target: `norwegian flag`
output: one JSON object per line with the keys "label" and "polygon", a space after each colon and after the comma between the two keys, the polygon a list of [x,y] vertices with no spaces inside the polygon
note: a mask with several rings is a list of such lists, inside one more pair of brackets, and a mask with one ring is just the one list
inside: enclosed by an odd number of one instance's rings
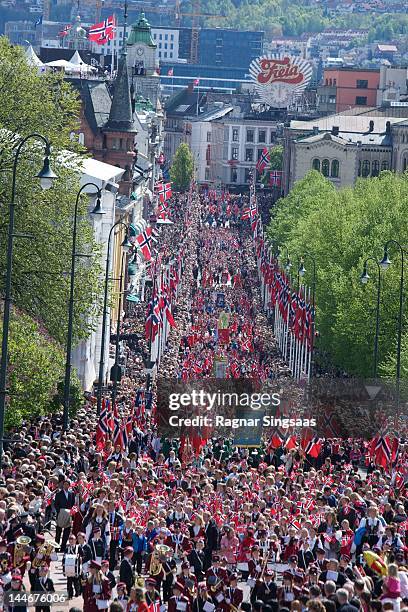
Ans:
{"label": "norwegian flag", "polygon": [[65,25],[62,30],[58,33],[58,36],[62,38],[63,37],[67,36],[72,27],[72,25]]}
{"label": "norwegian flag", "polygon": [[392,460],[392,457],[394,453],[394,442],[391,446],[391,442],[388,436],[383,437],[381,436],[373,439],[370,445],[369,452],[370,456],[374,459],[375,463],[385,468],[389,465]]}
{"label": "norwegian flag", "polygon": [[169,182],[167,183],[157,183],[155,187],[157,193],[161,202],[165,202],[167,200],[172,196],[172,192],[171,183]]}
{"label": "norwegian flag", "polygon": [[269,179],[269,184],[272,186],[276,187],[280,187],[281,186],[282,178],[282,171],[280,170],[274,170],[270,172]]}
{"label": "norwegian flag", "polygon": [[171,305],[169,300],[165,293],[162,297],[162,305],[166,318],[168,322],[171,327],[176,327],[176,323],[171,310]]}
{"label": "norwegian flag", "polygon": [[316,458],[319,456],[321,449],[321,442],[320,438],[314,437],[307,445],[305,450],[306,454],[310,455],[312,457]]}
{"label": "norwegian flag", "polygon": [[148,607],[148,611],[151,612],[160,612],[161,605],[160,602],[152,602]]}
{"label": "norwegian flag", "polygon": [[151,342],[154,342],[159,329],[162,323],[162,319],[161,310],[157,296],[150,301],[148,305],[148,309],[145,324],[145,336],[146,340],[151,340]]}
{"label": "norwegian flag", "polygon": [[114,424],[113,441],[113,445],[116,446],[120,446],[123,450],[124,448],[124,444],[122,431],[116,406],[115,405],[114,414]]}
{"label": "norwegian flag", "polygon": [[265,147],[262,152],[257,163],[257,164],[256,168],[259,173],[262,174],[265,168],[269,165],[270,161],[270,154],[269,150]]}
{"label": "norwegian flag", "polygon": [[153,239],[152,234],[152,227],[148,227],[136,237],[136,241],[146,261],[150,261],[152,258],[152,249],[151,244]]}
{"label": "norwegian flag", "polygon": [[88,34],[88,39],[95,42],[99,45],[102,45],[115,38],[115,32],[116,24],[115,17],[113,14],[103,21],[90,27]]}
{"label": "norwegian flag", "polygon": [[128,433],[126,425],[126,420],[121,431],[122,435],[123,448],[125,451],[128,447]]}
{"label": "norwegian flag", "polygon": [[283,439],[278,432],[274,432],[271,438],[270,442],[268,446],[268,451],[270,451],[281,447],[283,443]]}
{"label": "norwegian flag", "polygon": [[297,531],[301,529],[301,525],[300,521],[295,518],[293,518],[289,523],[289,527],[292,527],[297,530]]}
{"label": "norwegian flag", "polygon": [[296,436],[292,435],[294,436],[289,436],[284,445],[285,449],[289,450],[293,449],[297,447],[297,443]]}

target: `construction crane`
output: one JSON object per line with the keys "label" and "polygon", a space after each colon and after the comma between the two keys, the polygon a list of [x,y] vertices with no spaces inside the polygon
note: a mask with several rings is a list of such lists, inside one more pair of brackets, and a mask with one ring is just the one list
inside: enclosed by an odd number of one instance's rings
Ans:
{"label": "construction crane", "polygon": [[182,17],[188,17],[192,19],[191,31],[190,60],[191,63],[198,63],[199,24],[199,17],[205,17],[208,19],[216,19],[225,17],[225,14],[217,14],[201,12],[201,5],[200,0],[193,0],[192,11],[191,13],[182,12],[180,9],[180,0],[176,0],[174,8],[166,7],[162,7],[158,8],[149,6],[142,2],[140,2],[138,8],[147,13],[171,14],[172,12],[175,16],[177,27],[180,27]]}

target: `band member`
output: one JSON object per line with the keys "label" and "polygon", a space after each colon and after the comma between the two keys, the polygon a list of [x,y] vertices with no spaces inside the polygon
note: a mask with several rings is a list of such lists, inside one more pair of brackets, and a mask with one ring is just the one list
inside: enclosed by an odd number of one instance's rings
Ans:
{"label": "band member", "polygon": [[22,529],[17,529],[13,534],[14,540],[8,545],[7,550],[11,556],[11,573],[17,574],[20,573],[24,577],[27,564],[30,560],[30,550],[29,545],[30,541],[27,536],[27,540],[24,539],[24,534]]}
{"label": "band member", "polygon": [[204,579],[204,566],[205,562],[204,543],[204,539],[198,539],[194,548],[190,552],[188,556],[189,561],[194,570],[194,573],[196,577],[198,582],[202,582]]}
{"label": "band member", "polygon": [[174,533],[168,537],[166,541],[166,545],[170,546],[174,551],[174,555],[175,559],[181,559],[184,552],[189,552],[191,549],[190,541],[181,531],[181,527],[180,523],[174,523],[173,527]]}
{"label": "band member", "polygon": [[168,604],[168,612],[191,612],[191,608],[190,603],[188,598],[182,594],[184,589],[184,585],[178,582],[173,585],[173,596],[169,599]]}
{"label": "band member", "polygon": [[227,612],[233,612],[234,608],[238,608],[243,600],[243,593],[242,589],[238,588],[238,575],[234,573],[230,577],[229,582],[229,586],[224,588],[224,595],[225,599],[222,603],[222,608]]}
{"label": "band member", "polygon": [[282,607],[290,607],[291,602],[295,600],[296,597],[293,585],[293,581],[294,577],[292,573],[285,571],[283,575],[283,585],[278,589],[277,594],[278,600]]}
{"label": "band member", "polygon": [[[55,592],[54,584],[52,580],[48,575],[49,570],[49,566],[44,563],[39,567],[38,574],[34,581],[32,591],[40,593],[51,593]],[[41,605],[35,607],[36,612],[50,612],[50,605]]]}
{"label": "band member", "polygon": [[255,586],[251,592],[251,602],[258,600],[262,601],[268,606],[272,601],[276,601],[277,597],[277,587],[276,583],[274,579],[274,574],[273,570],[266,568],[264,573],[263,580],[258,580],[255,585]]}
{"label": "band member", "polygon": [[122,606],[123,611],[126,612],[127,608],[128,601],[129,599],[127,595],[127,591],[126,586],[124,582],[119,582],[117,585],[117,596],[114,601],[118,603]]}
{"label": "band member", "polygon": [[161,599],[159,591],[155,588],[157,584],[155,578],[147,578],[145,582],[146,587],[146,591],[145,595],[146,599],[146,603],[150,606],[152,604],[157,603],[161,604]]}
{"label": "band member", "polygon": [[108,579],[110,584],[110,588],[113,590],[116,585],[116,580],[114,575],[112,571],[109,570],[109,561],[107,560],[103,560],[101,564],[101,570],[104,576]]}
{"label": "band member", "polygon": [[176,580],[177,569],[177,565],[175,560],[173,557],[173,551],[171,548],[171,551],[167,556],[166,560],[163,562],[162,566],[164,574],[163,585],[163,599],[166,604],[169,600],[172,595],[172,591],[173,585]]}
{"label": "band member", "polygon": [[209,612],[209,608],[213,607],[214,610],[215,606],[208,592],[208,588],[205,582],[201,582],[198,586],[198,596],[194,599],[192,607],[192,612],[204,612],[204,605]]}
{"label": "band member", "polygon": [[90,575],[85,582],[83,590],[84,605],[83,612],[97,612],[104,607],[108,608],[111,595],[111,591],[108,579],[104,577],[101,571],[101,564],[94,560],[92,560],[89,565]]}
{"label": "band member", "polygon": [[195,575],[191,571],[190,562],[186,561],[181,564],[181,568],[182,572],[177,579],[179,583],[184,585],[183,593],[189,600],[192,605],[193,600],[197,593],[197,579]]}
{"label": "band member", "polygon": [[[14,593],[19,592],[25,593],[26,589],[23,584],[23,578],[21,574],[17,570],[11,575],[11,580],[4,588],[4,597],[10,590]],[[28,607],[23,603],[13,605],[6,605],[5,610],[9,611],[18,612],[28,612]]]}
{"label": "band member", "polygon": [[116,510],[114,501],[110,501],[108,505],[108,516],[110,528],[110,537],[111,535],[109,550],[109,570],[113,572],[116,567],[118,546],[119,546],[120,533],[120,529],[124,522],[122,517]]}
{"label": "band member", "polygon": [[91,550],[92,558],[95,562],[96,561],[99,565],[106,556],[106,548],[104,540],[102,539],[101,528],[97,525],[93,530],[92,535],[88,543]]}
{"label": "band member", "polygon": [[126,586],[127,592],[130,593],[132,587],[134,582],[134,578],[133,565],[132,561],[133,559],[133,547],[128,547],[124,549],[123,558],[120,565],[119,576],[120,582],[123,582]]}
{"label": "band member", "polygon": [[72,534],[69,537],[62,563],[63,569],[63,573],[67,580],[67,590],[69,598],[78,597],[81,593],[81,582],[80,578],[81,574],[81,558],[78,551],[79,547],[76,542],[76,536]]}
{"label": "band member", "polygon": [[31,587],[33,588],[34,581],[38,577],[40,566],[44,564],[50,566],[51,562],[57,560],[58,558],[55,548],[52,543],[45,542],[45,536],[42,534],[37,534],[34,548],[33,548],[30,556],[31,560],[31,566],[28,573]]}
{"label": "band member", "polygon": [[89,563],[92,559],[92,551],[90,546],[86,542],[86,536],[84,532],[80,532],[77,534],[78,550],[78,554],[80,558],[81,564],[81,574],[84,578],[88,572]]}
{"label": "band member", "polygon": [[209,587],[209,577],[215,577],[216,579],[215,584],[219,584],[223,585],[226,581],[228,576],[226,570],[220,566],[220,556],[216,553],[212,558],[212,563],[211,567],[207,570],[206,575],[206,580]]}

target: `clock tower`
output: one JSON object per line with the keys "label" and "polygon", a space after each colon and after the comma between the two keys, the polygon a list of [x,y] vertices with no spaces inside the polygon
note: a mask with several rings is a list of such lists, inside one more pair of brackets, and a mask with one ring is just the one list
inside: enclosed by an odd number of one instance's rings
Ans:
{"label": "clock tower", "polygon": [[138,21],[131,26],[131,30],[127,42],[127,62],[129,78],[134,87],[136,93],[145,97],[156,107],[159,94],[159,84],[158,61],[156,58],[156,51],[157,47],[152,38],[151,33],[151,27],[149,23],[146,19],[144,13],[141,13]]}

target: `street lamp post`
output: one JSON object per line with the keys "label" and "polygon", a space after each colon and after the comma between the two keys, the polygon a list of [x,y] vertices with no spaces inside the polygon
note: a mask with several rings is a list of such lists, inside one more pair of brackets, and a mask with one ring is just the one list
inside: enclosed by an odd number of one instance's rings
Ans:
{"label": "street lamp post", "polygon": [[63,407],[63,428],[64,432],[68,429],[70,397],[71,365],[73,331],[74,297],[76,262],[77,257],[85,257],[90,256],[87,254],[77,253],[77,246],[78,212],[80,197],[85,188],[92,186],[96,188],[97,201],[95,206],[91,213],[100,215],[104,214],[101,205],[100,199],[102,195],[100,188],[94,183],[88,182],[81,187],[77,193],[74,211],[74,220],[72,242],[70,280],[69,306],[68,309],[68,324],[66,350],[66,358],[64,384]]}
{"label": "street lamp post", "polygon": [[45,144],[44,154],[43,167],[36,177],[40,179],[40,184],[43,189],[49,189],[54,181],[57,177],[50,168],[49,158],[50,154],[50,143],[45,137],[37,133],[32,133],[23,139],[17,147],[13,163],[12,186],[11,197],[9,205],[9,218],[7,243],[6,276],[4,302],[2,340],[2,350],[0,368],[0,470],[2,465],[4,433],[4,426],[6,399],[7,390],[6,386],[7,382],[8,345],[11,305],[12,298],[11,293],[12,273],[14,238],[19,236],[14,231],[15,224],[16,186],[17,169],[22,149],[28,140],[33,139],[41,140]]}
{"label": "street lamp post", "polygon": [[102,332],[98,379],[97,394],[97,414],[101,414],[102,402],[102,392],[104,376],[105,360],[106,333],[107,321],[107,313],[108,294],[109,278],[112,236],[115,229],[119,226],[123,226],[126,230],[126,235],[121,246],[127,252],[132,246],[129,241],[128,234],[129,229],[127,224],[120,220],[111,227],[108,237],[106,262],[105,267],[104,290],[104,298],[102,320]]}
{"label": "street lamp post", "polygon": [[376,379],[377,377],[378,363],[378,353],[379,335],[380,313],[381,289],[381,267],[378,261],[375,257],[368,257],[365,261],[363,267],[363,271],[360,277],[360,282],[363,284],[367,284],[370,279],[367,268],[369,261],[374,261],[378,269],[377,284],[376,318],[373,359],[373,378]]}
{"label": "street lamp post", "polygon": [[400,383],[401,361],[401,345],[402,339],[403,317],[404,295],[404,254],[407,252],[400,243],[393,239],[389,239],[384,246],[384,252],[383,257],[379,264],[383,270],[387,270],[392,263],[388,254],[390,245],[394,245],[399,249],[401,257],[400,290],[399,288],[399,310],[398,321],[397,344],[396,378],[397,417],[398,420],[400,400]]}
{"label": "street lamp post", "polygon": [[119,345],[120,335],[121,313],[121,299],[123,292],[124,270],[124,264],[126,256],[125,252],[122,253],[119,285],[118,308],[116,326],[115,358],[114,365],[113,367],[112,405],[114,408],[116,401],[120,367],[119,362]]}

